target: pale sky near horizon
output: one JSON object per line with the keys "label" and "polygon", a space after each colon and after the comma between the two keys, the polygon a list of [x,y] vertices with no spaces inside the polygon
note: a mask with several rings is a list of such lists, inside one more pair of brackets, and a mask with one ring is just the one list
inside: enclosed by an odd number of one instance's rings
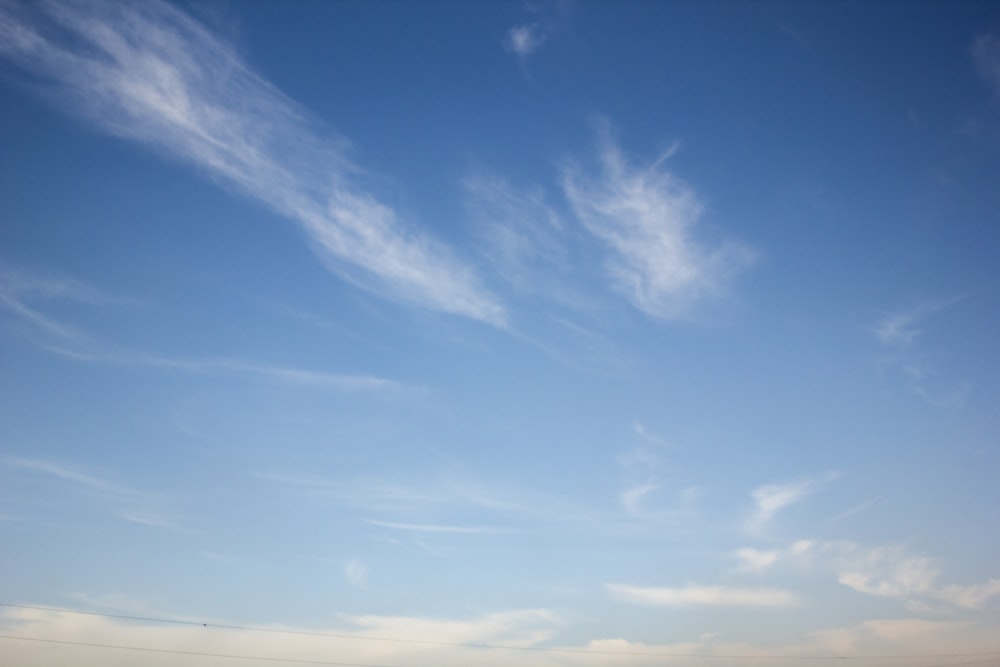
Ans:
{"label": "pale sky near horizon", "polygon": [[[1000,662],[1000,354],[1000,7],[991,2],[73,2],[0,2],[0,659],[18,665],[360,664],[394,667],[763,664],[950,665]],[[257,629],[170,625],[168,619]]]}

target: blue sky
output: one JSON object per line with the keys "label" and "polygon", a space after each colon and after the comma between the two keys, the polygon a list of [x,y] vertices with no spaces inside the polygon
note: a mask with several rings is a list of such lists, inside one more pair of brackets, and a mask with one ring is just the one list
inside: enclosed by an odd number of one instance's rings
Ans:
{"label": "blue sky", "polygon": [[[3,2],[0,9],[0,593],[0,613],[0,654],[21,665],[134,665],[135,651],[59,644],[51,640],[284,659],[378,665],[684,665],[852,658],[851,664],[941,665],[1000,658],[1000,538],[994,527],[1000,499],[1000,365],[996,349],[1000,299],[1000,13],[994,3],[705,3]],[[142,653],[148,664],[216,665],[222,657]],[[199,621],[196,627],[51,610]],[[204,628],[200,622],[339,635]]]}

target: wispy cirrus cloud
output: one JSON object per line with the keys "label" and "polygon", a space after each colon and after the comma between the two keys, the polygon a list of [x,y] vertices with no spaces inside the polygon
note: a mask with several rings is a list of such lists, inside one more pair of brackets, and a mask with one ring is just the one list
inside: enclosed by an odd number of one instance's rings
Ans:
{"label": "wispy cirrus cloud", "polygon": [[247,67],[234,48],[181,10],[157,0],[138,2],[0,3],[0,54],[41,77],[60,101],[103,131],[137,142],[189,165],[297,223],[330,268],[344,279],[388,297],[406,301],[431,310],[464,316],[499,326],[505,324],[505,308],[482,287],[474,271],[437,240],[402,221],[396,211],[376,199],[356,182],[361,170],[347,158],[342,145],[287,96]]}
{"label": "wispy cirrus cloud", "polygon": [[959,409],[964,405],[973,387],[967,382],[942,382],[940,375],[928,360],[928,356],[918,343],[918,339],[924,332],[927,321],[961,300],[961,296],[945,299],[927,299],[887,312],[870,327],[871,332],[886,351],[883,361],[884,365],[899,372],[911,391],[936,407]]}
{"label": "wispy cirrus cloud", "polygon": [[502,178],[478,175],[463,180],[468,213],[480,231],[485,259],[503,279],[521,293],[542,292],[565,302],[567,288],[560,283],[560,278],[569,273],[571,265],[567,225],[555,208],[547,202],[544,190],[537,187],[522,191],[513,187]]}
{"label": "wispy cirrus cloud", "polygon": [[615,142],[608,129],[604,128],[599,146],[599,167],[596,173],[585,173],[577,164],[564,169],[563,189],[572,209],[588,231],[603,243],[609,252],[607,269],[615,287],[639,309],[652,316],[667,319],[685,318],[695,303],[704,298],[721,294],[732,277],[752,264],[756,255],[747,245],[733,241],[711,243],[699,240],[697,230],[705,207],[692,187],[663,166],[673,151],[667,152],[648,165],[632,165]]}
{"label": "wispy cirrus cloud", "polygon": [[782,589],[764,588],[748,588],[717,586],[688,586],[679,588],[634,586],[621,584],[607,584],[606,588],[615,598],[627,602],[659,606],[678,606],[682,607],[695,606],[728,607],[785,607],[797,604],[799,598],[793,593]]}

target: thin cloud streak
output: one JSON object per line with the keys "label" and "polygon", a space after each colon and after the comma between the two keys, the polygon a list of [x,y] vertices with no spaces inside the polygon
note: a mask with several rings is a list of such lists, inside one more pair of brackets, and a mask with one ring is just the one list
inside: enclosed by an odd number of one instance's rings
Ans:
{"label": "thin cloud streak", "polygon": [[645,587],[620,584],[607,584],[606,588],[615,598],[627,602],[658,606],[678,606],[682,607],[697,606],[726,607],[783,607],[795,605],[799,599],[792,593],[781,589],[728,587],[720,586],[688,586],[683,588]]}
{"label": "thin cloud streak", "polygon": [[349,391],[400,390],[408,387],[397,381],[372,375],[334,373],[283,366],[252,360],[223,358],[185,359],[124,350],[99,342],[86,332],[41,312],[34,302],[59,299],[94,305],[125,302],[106,295],[92,287],[70,278],[54,278],[23,272],[11,272],[0,263],[0,277],[6,281],[0,284],[0,305],[44,335],[32,337],[32,341],[48,351],[83,363],[100,363],[128,367],[151,368],[205,375],[240,376],[291,385],[325,387]]}
{"label": "thin cloud streak", "polygon": [[370,519],[363,519],[365,523],[380,527],[411,532],[442,533],[469,534],[479,534],[503,532],[503,529],[487,526],[472,526],[437,524],[419,524],[394,522]]}
{"label": "thin cloud streak", "polygon": [[49,351],[83,362],[92,363],[103,363],[128,367],[151,368],[207,376],[230,376],[251,378],[276,383],[296,386],[326,388],[347,391],[361,391],[402,390],[410,387],[395,380],[369,375],[342,374],[289,367],[239,359],[210,358],[202,359],[189,359],[125,352],[110,352],[98,349],[80,351],[54,346],[46,346]]}
{"label": "thin cloud streak", "polygon": [[350,182],[361,171],[346,158],[341,143],[324,137],[324,132],[294,102],[246,67],[233,48],[184,13],[165,3],[152,0],[142,2],[7,4],[0,5],[0,53],[47,80],[59,97],[103,131],[137,142],[186,163],[298,223],[330,268],[344,279],[370,290],[436,311],[464,316],[503,327],[505,309],[481,287],[475,274],[441,243],[401,223],[395,211]]}

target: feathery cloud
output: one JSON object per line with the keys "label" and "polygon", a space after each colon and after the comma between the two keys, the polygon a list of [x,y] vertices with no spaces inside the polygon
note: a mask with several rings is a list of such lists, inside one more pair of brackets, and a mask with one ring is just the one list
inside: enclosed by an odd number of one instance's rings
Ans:
{"label": "feathery cloud", "polygon": [[628,161],[606,129],[600,144],[599,156],[600,168],[598,174],[584,174],[578,166],[567,168],[563,175],[563,189],[573,211],[590,233],[605,244],[610,253],[607,269],[615,286],[639,309],[652,316],[668,319],[685,317],[696,301],[722,293],[729,280],[753,262],[755,254],[744,244],[728,241],[710,245],[697,240],[695,232],[705,208],[693,189],[662,166],[670,152],[649,165],[637,166]]}
{"label": "feathery cloud", "polygon": [[606,587],[615,598],[628,602],[660,606],[705,606],[728,607],[782,607],[794,605],[798,600],[794,594],[786,590],[765,588],[747,588],[716,586],[689,586],[680,588],[644,587],[618,584],[607,584]]}
{"label": "feathery cloud", "polygon": [[499,326],[505,323],[505,309],[482,287],[472,269],[457,259],[442,243],[401,222],[396,212],[352,182],[360,170],[346,158],[342,142],[332,139],[299,106],[247,67],[232,47],[182,11],[157,0],[138,2],[43,3],[33,6],[11,3],[0,4],[0,54],[44,78],[62,100],[101,130],[145,145],[194,167],[297,223],[332,270],[355,285],[432,310],[464,316]]}

